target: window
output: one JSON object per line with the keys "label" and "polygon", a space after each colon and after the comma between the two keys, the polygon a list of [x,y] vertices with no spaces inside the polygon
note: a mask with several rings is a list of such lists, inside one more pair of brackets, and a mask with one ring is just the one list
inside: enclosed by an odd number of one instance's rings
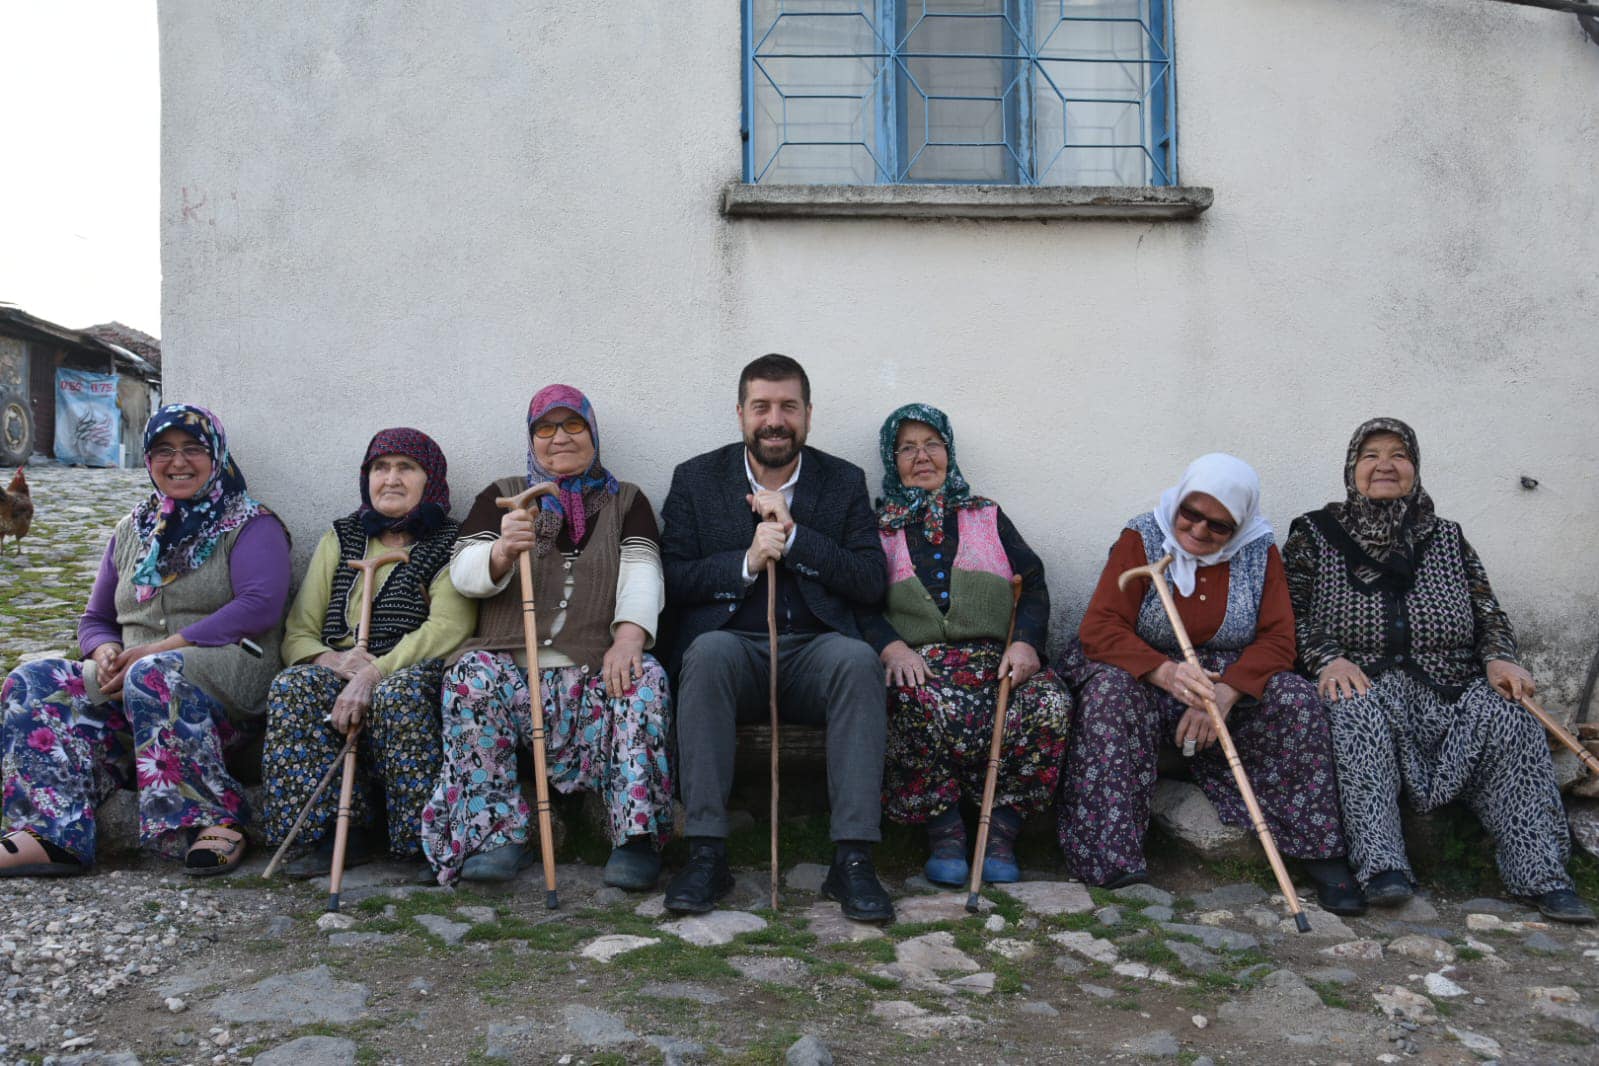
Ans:
{"label": "window", "polygon": [[990,184],[1070,186],[1175,186],[1175,97],[1172,79],[1170,0],[744,0],[744,181],[751,184]]}

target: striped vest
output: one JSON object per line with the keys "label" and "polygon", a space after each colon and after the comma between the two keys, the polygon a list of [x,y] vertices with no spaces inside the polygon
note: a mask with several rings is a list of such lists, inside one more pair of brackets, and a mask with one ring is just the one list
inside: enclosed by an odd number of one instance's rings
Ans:
{"label": "striped vest", "polygon": [[[448,519],[435,533],[407,547],[408,560],[395,566],[373,598],[368,649],[375,657],[387,654],[402,638],[428,621],[430,606],[428,589],[439,571],[449,563],[459,525]],[[322,633],[323,643],[330,647],[348,647],[354,643],[355,634],[346,609],[358,572],[346,564],[366,558],[369,538],[356,514],[337,519],[332,525],[340,546],[339,564],[333,577]]]}

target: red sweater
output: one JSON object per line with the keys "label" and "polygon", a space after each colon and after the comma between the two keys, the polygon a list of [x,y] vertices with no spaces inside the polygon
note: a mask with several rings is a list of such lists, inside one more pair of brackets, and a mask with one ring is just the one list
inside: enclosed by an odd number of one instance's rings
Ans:
{"label": "red sweater", "polygon": [[[1112,549],[1081,624],[1079,634],[1085,655],[1091,660],[1112,664],[1141,679],[1169,659],[1167,655],[1149,645],[1136,632],[1136,621],[1149,584],[1148,578],[1130,582],[1125,592],[1116,586],[1121,572],[1149,564],[1141,535],[1134,529],[1125,529]],[[1272,676],[1292,668],[1296,653],[1294,622],[1284,567],[1278,549],[1272,545],[1268,554],[1264,586],[1256,622],[1256,637],[1232,666],[1222,673],[1222,681],[1242,693],[1258,699]],[[1177,611],[1195,648],[1200,649],[1216,634],[1225,616],[1231,565],[1225,562],[1197,569],[1195,594],[1186,598],[1173,592]]]}

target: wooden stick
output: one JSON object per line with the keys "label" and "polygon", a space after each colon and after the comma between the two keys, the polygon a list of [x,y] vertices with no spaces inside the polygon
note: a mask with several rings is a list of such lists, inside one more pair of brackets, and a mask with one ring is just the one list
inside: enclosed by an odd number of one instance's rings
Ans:
{"label": "wooden stick", "polygon": [[779,877],[779,744],[778,691],[778,639],[776,614],[777,596],[777,574],[775,561],[768,560],[766,570],[768,582],[768,608],[767,613],[769,644],[769,711],[771,738],[770,751],[770,903],[773,910],[778,909]]}
{"label": "wooden stick", "polygon": [[1599,759],[1530,697],[1521,697],[1518,701],[1534,718],[1538,720],[1553,737],[1578,756],[1591,773],[1599,774]]}
{"label": "wooden stick", "polygon": [[[532,570],[533,563],[528,553],[523,551],[518,561],[523,609],[524,642],[528,661],[528,677],[532,703],[531,712],[532,735],[530,739],[535,769],[535,790],[542,865],[546,889],[546,905],[550,910],[558,907],[551,805],[549,791],[541,674],[539,669],[535,595]],[[553,482],[545,482],[533,486],[515,496],[495,500],[503,509],[528,511],[530,520],[535,518],[531,504],[541,496],[556,494],[559,490]]]}
{"label": "wooden stick", "polygon": [[345,756],[354,747],[354,737],[347,737],[345,745],[330,763],[326,771],[299,813],[289,832],[274,854],[273,858],[261,875],[264,880],[270,879],[280,864],[286,852],[296,839],[310,812],[320,799],[335,773],[340,767]]}
{"label": "wooden stick", "polygon": [[[1310,927],[1285,868],[1273,836],[1266,824],[1225,722],[1213,700],[1206,697],[1204,706],[1216,731],[1235,781],[1248,811],[1253,826],[1300,933],[1310,932]],[[1154,564],[1129,569],[1118,577],[1118,587],[1125,589],[1129,581],[1146,577],[1150,579],[1164,607],[1188,664],[1204,673],[1168,588],[1164,574],[1173,557],[1168,553]]]}
{"label": "wooden stick", "polygon": [[[965,908],[968,913],[977,914],[979,909],[979,893],[982,882],[983,859],[989,836],[1005,722],[1013,679],[1008,674],[1000,678],[996,709],[980,811],[976,843],[971,866],[971,875]],[[1022,577],[1014,574],[1011,580],[1012,608],[1002,658],[1013,642],[1017,610],[1022,588]]]}
{"label": "wooden stick", "polygon": [[[358,723],[348,731],[343,752],[343,773],[338,804],[330,880],[330,894],[326,910],[338,913],[352,810],[357,757],[356,742],[361,728]],[[372,604],[375,592],[375,575],[383,566],[408,560],[408,553],[396,551],[382,554],[370,560],[349,560],[346,565],[360,572],[362,595],[355,650],[366,651],[369,643]]]}

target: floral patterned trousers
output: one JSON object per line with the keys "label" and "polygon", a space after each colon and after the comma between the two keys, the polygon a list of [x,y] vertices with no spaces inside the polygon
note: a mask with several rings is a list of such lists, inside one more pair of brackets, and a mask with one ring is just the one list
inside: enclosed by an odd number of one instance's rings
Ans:
{"label": "floral patterned trousers", "polygon": [[[439,719],[442,660],[432,659],[394,672],[376,684],[357,744],[357,773],[352,795],[352,825],[377,828],[386,821],[390,853],[397,858],[420,857],[420,814],[434,787],[442,760]],[[263,768],[263,823],[268,841],[275,844],[285,839],[319,780],[344,747],[345,737],[325,720],[346,682],[327,666],[301,665],[284,670],[273,681],[268,693],[268,717]],[[310,844],[322,839],[336,823],[339,788],[335,779],[308,815],[298,840]]]}
{"label": "floral patterned trousers", "polygon": [[[531,811],[518,786],[515,749],[531,737],[531,699],[526,672],[508,655],[480,651],[468,653],[445,672],[443,687],[444,766],[438,785],[422,814],[422,849],[445,885],[454,881],[468,856],[507,845],[527,843]],[[655,658],[645,655],[643,674],[631,692],[617,700],[606,697],[603,680],[575,666],[541,670],[549,780],[560,792],[595,791],[606,806],[613,845],[630,836],[649,835],[662,843],[671,835],[671,784],[667,752],[670,700],[665,672]]]}
{"label": "floral patterned trousers", "polygon": [[[1004,650],[1000,641],[934,643],[916,649],[927,663],[930,678],[925,686],[890,686],[884,790],[885,813],[897,822],[920,825],[955,807],[963,794],[978,802],[983,793],[999,686],[997,672]],[[1070,728],[1072,698],[1065,685],[1047,666],[1014,691],[1007,709],[995,796],[995,807],[1011,806],[1025,815],[1043,810],[1053,799]]]}
{"label": "floral patterned trousers", "polygon": [[[1087,660],[1074,641],[1061,663],[1078,692],[1079,704],[1061,787],[1058,833],[1068,863],[1080,879],[1101,885],[1123,873],[1145,869],[1143,839],[1148,826],[1160,743],[1169,741],[1187,708],[1174,697],[1116,667]],[[1296,674],[1283,671],[1267,682],[1261,701],[1241,699],[1227,718],[1228,729],[1267,823],[1282,855],[1313,860],[1346,854],[1330,728],[1314,685]],[[1187,761],[1194,778],[1227,824],[1250,830],[1249,816],[1218,741]],[[1198,650],[1203,668],[1219,673],[1237,659],[1237,653]]]}
{"label": "floral patterned trousers", "polygon": [[0,690],[0,758],[3,762],[3,806],[7,830],[31,829],[88,864],[94,862],[96,839],[95,808],[120,787],[138,789],[140,843],[171,857],[180,857],[190,844],[191,830],[222,824],[243,825],[249,821],[242,788],[224,766],[224,749],[242,738],[216,700],[184,677],[182,652],[167,652],[138,659],[127,672],[121,697],[96,705],[87,698],[80,662],[51,659],[23,664],[9,674]]}

